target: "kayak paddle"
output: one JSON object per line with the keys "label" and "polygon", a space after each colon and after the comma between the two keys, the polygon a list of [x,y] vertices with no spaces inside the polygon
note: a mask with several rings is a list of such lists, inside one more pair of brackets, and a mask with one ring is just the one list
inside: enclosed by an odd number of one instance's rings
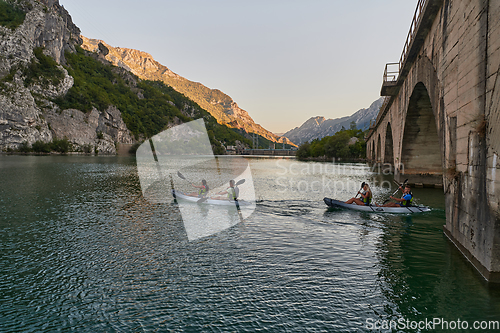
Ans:
{"label": "kayak paddle", "polygon": [[398,187],[401,186],[405,185],[407,183],[408,179],[404,179],[406,180],[401,184],[397,182],[397,181],[393,179],[393,181]]}
{"label": "kayak paddle", "polygon": [[187,180],[184,175],[181,174],[179,170],[177,173],[177,174],[181,179],[186,180]]}
{"label": "kayak paddle", "polygon": [[[198,203],[202,203],[209,199],[208,195],[207,197],[200,198],[197,202]],[[236,182],[235,186],[237,186],[243,184],[245,181],[245,179],[242,179],[237,182]],[[238,199],[234,200],[237,201],[237,200]]]}
{"label": "kayak paddle", "polygon": [[[406,184],[408,180],[407,178],[402,184],[400,184],[394,180],[393,180],[398,186],[398,188],[396,190],[391,196],[393,196],[399,191],[399,187],[400,187]],[[389,200],[390,202],[390,199],[386,199],[388,200],[385,200],[383,204],[386,204]]]}
{"label": "kayak paddle", "polygon": [[355,198],[361,193],[358,193],[362,190],[366,183],[364,182],[362,182],[361,187],[357,194],[356,194]]}

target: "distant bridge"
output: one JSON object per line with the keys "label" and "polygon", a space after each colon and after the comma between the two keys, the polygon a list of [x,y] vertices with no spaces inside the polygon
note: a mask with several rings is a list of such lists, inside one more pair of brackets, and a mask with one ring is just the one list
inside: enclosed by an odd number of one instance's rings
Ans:
{"label": "distant bridge", "polygon": [[443,186],[446,200],[446,223],[443,231],[488,281],[500,282],[500,161],[498,157],[500,150],[500,2],[496,0],[419,0],[407,39],[398,63],[387,63],[384,73],[381,95],[386,97],[375,124],[371,126],[367,138],[367,156],[374,162],[394,165],[395,175],[399,180],[408,178],[410,183],[426,186]]}
{"label": "distant bridge", "polygon": [[246,149],[241,151],[241,155],[257,155],[276,156],[295,156],[297,150],[295,149]]}

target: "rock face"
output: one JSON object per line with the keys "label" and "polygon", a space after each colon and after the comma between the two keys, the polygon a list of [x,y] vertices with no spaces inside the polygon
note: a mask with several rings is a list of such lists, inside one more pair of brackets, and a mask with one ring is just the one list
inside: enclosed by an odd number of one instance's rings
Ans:
{"label": "rock face", "polygon": [[100,112],[94,108],[91,112],[87,113],[74,109],[68,109],[63,111],[59,114],[53,111],[46,112],[45,116],[48,122],[50,123],[54,133],[59,138],[67,137],[71,139],[72,143],[93,152],[96,147],[100,153],[109,154],[116,154],[116,145],[121,143],[130,144],[135,143],[122,119],[120,111],[115,107],[109,107],[106,111]]}
{"label": "rock face", "polygon": [[99,53],[109,61],[115,65],[126,69],[141,78],[151,80],[159,80],[167,84],[183,94],[195,102],[214,116],[219,123],[228,125],[229,127],[241,129],[248,133],[256,133],[273,142],[284,142],[288,144],[294,145],[288,138],[279,136],[268,131],[254,121],[247,112],[239,107],[230,97],[219,90],[215,89],[211,89],[197,82],[192,82],[173,72],[165,66],[159,63],[148,53],[137,50],[110,46],[101,40],[91,39],[81,36],[83,42],[82,47],[89,51]]}
{"label": "rock face", "polygon": [[341,130],[343,126],[347,130],[353,120],[356,124],[358,129],[367,130],[370,124],[370,121],[376,118],[381,106],[383,102],[383,98],[380,98],[371,104],[369,108],[359,110],[350,116],[333,119],[327,119],[321,116],[313,117],[309,119],[299,127],[297,127],[283,134],[295,143],[299,144],[316,139],[320,139],[326,136],[330,136]]}
{"label": "rock face", "polygon": [[0,92],[0,148],[17,148],[22,142],[26,141],[30,144],[38,140],[47,142],[52,140],[52,134],[48,127],[47,123],[41,114],[40,110],[37,106],[33,97],[28,89],[24,87],[23,81],[16,75],[13,83],[6,87],[10,90]]}
{"label": "rock face", "polygon": [[81,44],[80,29],[72,23],[71,17],[64,7],[60,6],[57,0],[27,0],[28,8],[32,8],[26,14],[24,22],[14,31],[0,25],[0,53],[3,57],[0,66],[0,74],[5,75],[13,65],[30,62],[33,57],[33,49],[40,47],[44,47],[44,53],[51,56],[58,63],[65,64],[64,55],[65,50],[74,50],[74,44]]}
{"label": "rock face", "polygon": [[[21,7],[26,13],[24,22],[14,30],[0,25],[0,150],[16,149],[24,142],[31,144],[38,140],[49,142],[53,139],[66,137],[78,148],[88,144],[101,153],[115,154],[115,143],[133,143],[132,139],[124,124],[119,111],[115,107],[101,113],[95,110],[86,115],[76,110],[62,111],[49,100],[66,94],[73,85],[73,79],[60,64],[65,64],[64,54],[66,50],[74,51],[77,44],[81,44],[80,31],[73,23],[69,14],[56,0],[25,0]],[[42,48],[44,55],[49,56],[55,60],[63,74],[61,79],[56,82],[49,82],[41,80],[26,81],[26,69],[33,61],[37,62],[34,52],[35,48]]]}

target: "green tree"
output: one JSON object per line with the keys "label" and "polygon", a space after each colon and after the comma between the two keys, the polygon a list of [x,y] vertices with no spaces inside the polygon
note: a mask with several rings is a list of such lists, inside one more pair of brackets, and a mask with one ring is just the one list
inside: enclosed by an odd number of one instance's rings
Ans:
{"label": "green tree", "polygon": [[25,12],[17,8],[12,4],[5,2],[7,1],[0,0],[0,25],[4,26],[12,30],[14,30],[20,25],[24,22],[25,16]]}
{"label": "green tree", "polygon": [[52,145],[51,146],[52,150],[58,152],[63,153],[63,154],[68,152],[71,151],[72,147],[72,146],[68,139],[66,137],[62,139],[53,139]]}
{"label": "green tree", "polygon": [[323,144],[320,140],[316,139],[312,141],[310,145],[310,155],[313,157],[317,157],[324,156],[325,154]]}
{"label": "green tree", "polygon": [[296,156],[299,160],[303,160],[309,157],[310,157],[310,146],[311,146],[309,142],[307,142],[301,145],[300,145],[297,151]]}
{"label": "green tree", "polygon": [[355,121],[351,121],[350,124],[350,129],[351,131],[355,131],[357,128],[356,122]]}
{"label": "green tree", "polygon": [[34,152],[45,153],[50,153],[51,151],[51,147],[50,143],[46,143],[40,140],[39,140],[32,144],[32,149]]}
{"label": "green tree", "polygon": [[[364,138],[365,133],[357,128],[351,123],[351,129],[347,130],[342,130],[336,133],[332,136],[325,137],[320,140],[316,139],[310,143],[306,143],[300,146],[296,155],[299,160],[304,160],[310,157],[319,157],[323,156],[339,158],[364,158],[366,155],[366,145]],[[349,144],[353,137],[358,139],[353,144]]]}
{"label": "green tree", "polygon": [[344,158],[349,155],[349,150],[348,143],[350,139],[349,132],[344,130],[337,133],[329,138],[325,144],[324,148],[325,152],[328,157]]}

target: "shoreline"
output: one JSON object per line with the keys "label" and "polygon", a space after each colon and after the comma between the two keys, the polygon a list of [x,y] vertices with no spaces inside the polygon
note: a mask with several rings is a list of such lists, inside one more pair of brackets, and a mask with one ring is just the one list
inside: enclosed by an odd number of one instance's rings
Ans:
{"label": "shoreline", "polygon": [[[257,155],[235,154],[227,154],[225,155],[212,155],[215,157],[235,157],[258,158],[266,158],[295,159],[301,162],[314,162],[347,163],[367,163],[370,161],[366,158],[348,159],[340,159],[321,157],[310,157],[306,159],[300,159],[295,156],[267,155]],[[46,156],[57,155],[62,156],[66,155],[89,156],[131,156],[135,156],[135,153],[122,152],[115,154],[100,154],[80,152],[68,152],[64,153],[58,152],[43,153],[37,152],[10,152],[0,151],[0,156],[7,156],[11,155],[22,156]]]}
{"label": "shoreline", "polygon": [[[43,153],[37,152],[10,152],[0,151],[0,156],[14,155],[37,156],[63,155],[74,155],[97,156],[135,156],[135,153],[128,153],[106,154],[100,153],[100,154],[80,152],[68,152],[64,153],[58,152]],[[218,157],[238,157],[261,158],[279,158],[292,159],[296,159],[296,156],[291,156],[269,155],[256,155],[234,154],[228,154],[224,155],[212,155]]]}
{"label": "shoreline", "polygon": [[102,154],[104,153],[98,154],[93,153],[77,152],[68,152],[64,153],[58,152],[43,153],[37,152],[0,152],[0,156],[17,155],[17,156],[21,155],[30,156],[41,156],[62,155],[75,155],[96,156],[128,156],[128,155],[132,156],[134,154]]}
{"label": "shoreline", "polygon": [[349,163],[365,163],[369,162],[367,158],[355,158],[349,159],[337,158],[339,159],[333,158],[328,158],[325,156],[321,156],[323,157],[309,157],[305,159],[301,159],[297,158],[297,160],[304,162],[331,162],[336,163],[334,162]]}

